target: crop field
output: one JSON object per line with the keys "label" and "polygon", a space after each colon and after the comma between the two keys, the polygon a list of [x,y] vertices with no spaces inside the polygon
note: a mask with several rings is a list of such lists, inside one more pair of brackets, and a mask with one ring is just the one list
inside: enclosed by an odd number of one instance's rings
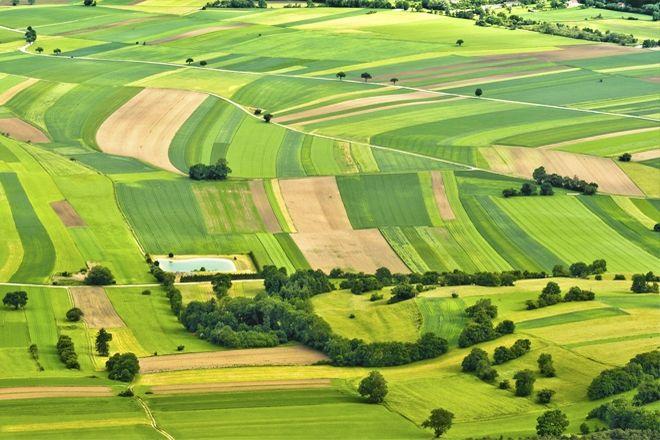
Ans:
{"label": "crop field", "polygon": [[[632,275],[644,273],[651,289],[660,269],[660,120],[660,51],[647,47],[660,38],[652,14],[587,7],[460,3],[460,9],[480,8],[471,20],[436,11],[372,7],[327,7],[324,1],[234,8],[198,0],[99,0],[92,8],[73,0],[19,1],[0,4],[0,298],[0,372],[0,438],[64,438],[427,439],[433,434],[422,426],[432,410],[442,408],[455,414],[445,439],[530,437],[535,434],[539,415],[558,408],[570,419],[565,434],[607,427],[604,421],[586,418],[588,411],[616,397],[633,398],[635,390],[593,401],[586,394],[590,383],[602,370],[625,365],[634,355],[658,349],[660,313],[658,294],[631,292]],[[486,298],[499,310],[492,323],[515,322],[515,331],[461,349],[459,336],[471,325],[466,309]],[[460,369],[463,358],[476,346],[489,354],[519,339],[530,340],[530,353],[494,366],[499,376],[490,383]],[[134,353],[142,369],[125,382],[111,379],[98,335],[102,328],[112,334],[107,354]],[[595,299],[527,309],[551,280],[565,293],[574,285],[595,292]],[[548,405],[497,386],[524,368],[534,371],[534,392],[547,388],[556,391]],[[580,39],[543,33],[527,24],[492,24],[508,15],[591,30]],[[388,394],[377,404],[368,404],[359,392],[360,381],[374,369],[387,381]],[[605,273],[551,278],[554,266],[605,259]],[[540,166],[565,178],[550,196],[541,196],[531,173]],[[428,360],[422,336],[430,332],[447,341],[448,352]],[[226,290],[215,277],[214,264],[237,267]],[[551,353],[557,376],[547,378],[538,372],[537,358]],[[71,353],[55,346],[61,336],[70,336],[80,367],[66,363]],[[567,183],[571,177],[598,184],[596,194],[588,196]],[[506,271],[516,274],[512,284],[488,288],[484,279],[506,280]],[[626,45],[598,41],[623,34],[637,38]],[[467,282],[447,273],[479,274]],[[290,276],[306,269],[325,273],[305,276]],[[272,272],[266,266],[284,267],[287,275]],[[178,268],[160,266],[167,255]],[[173,270],[171,280],[158,269]],[[536,194],[524,195],[529,182]],[[658,410],[653,401],[642,409]],[[446,5],[454,15],[459,4]]]}

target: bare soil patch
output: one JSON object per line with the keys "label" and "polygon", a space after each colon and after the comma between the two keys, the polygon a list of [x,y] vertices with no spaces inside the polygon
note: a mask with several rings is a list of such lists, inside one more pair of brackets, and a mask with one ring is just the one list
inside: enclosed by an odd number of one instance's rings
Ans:
{"label": "bare soil patch", "polygon": [[311,266],[327,272],[336,267],[373,274],[380,267],[387,267],[394,272],[405,273],[410,271],[392,249],[377,229],[364,229],[362,230],[353,230],[317,231],[310,233],[299,233],[291,235]]}
{"label": "bare soil patch", "polygon": [[[533,53],[529,54],[539,59],[547,61],[565,61],[604,57],[629,53],[638,51],[637,49],[629,47],[606,44],[595,44],[591,45],[578,45],[564,46],[558,50]],[[524,54],[518,54],[522,56]]]}
{"label": "bare soil patch", "polygon": [[82,287],[70,287],[69,289],[74,301],[74,305],[82,310],[84,314],[84,322],[91,328],[113,328],[124,327],[125,324],[116,312],[105,291],[102,287],[90,286]]}
{"label": "bare soil patch", "polygon": [[632,154],[632,160],[635,161],[642,161],[660,158],[660,149],[652,149],[654,150],[650,150],[642,152]]}
{"label": "bare soil patch", "polygon": [[18,118],[5,118],[0,120],[0,133],[7,133],[9,137],[20,141],[35,143],[46,143],[50,141],[46,135],[37,128]]}
{"label": "bare soil patch", "polygon": [[492,160],[491,155],[484,155],[492,170],[501,173],[530,178],[534,169],[542,165],[546,168],[547,172],[570,176],[576,176],[589,182],[596,182],[599,186],[599,191],[607,193],[626,195],[643,196],[642,192],[612,159],[576,154],[567,152],[519,147],[495,147],[502,160]]}
{"label": "bare soil patch", "polygon": [[283,123],[294,120],[306,118],[349,110],[361,107],[389,103],[404,101],[417,100],[429,98],[437,98],[437,95],[432,93],[419,91],[419,92],[373,96],[353,99],[298,112],[276,118],[278,122]]}
{"label": "bare soil patch", "polygon": [[331,384],[331,379],[300,379],[298,380],[278,380],[212,383],[185,384],[171,385],[160,385],[152,387],[151,390],[154,394],[188,394],[241,391],[270,390],[297,389],[320,388],[328,388]]}
{"label": "bare soil patch", "polygon": [[282,179],[278,181],[288,211],[298,232],[326,232],[336,230],[352,230],[351,225],[344,207],[336,181],[334,177],[312,177],[314,178],[291,179]]}
{"label": "bare soil patch", "polygon": [[196,29],[179,34],[174,35],[155,40],[149,42],[149,44],[160,44],[179,40],[198,36],[223,30],[226,30],[238,28],[246,26],[246,24],[242,23],[235,23],[237,24],[229,25],[213,26]]}
{"label": "bare soil patch", "polygon": [[66,227],[78,227],[86,225],[84,221],[75,210],[71,204],[65,200],[61,200],[63,201],[52,202],[51,206]]}
{"label": "bare soil patch", "polygon": [[141,373],[148,373],[183,370],[221,368],[245,366],[288,365],[310,365],[323,360],[327,360],[326,356],[319,352],[303,346],[285,346],[281,347],[232,350],[213,352],[145,357],[140,359]]}
{"label": "bare soil patch", "polygon": [[455,214],[454,214],[446,194],[443,179],[441,172],[437,171],[432,171],[431,174],[432,182],[432,186],[436,203],[437,205],[442,219],[447,220],[451,220],[455,219]]}
{"label": "bare soil patch", "polygon": [[133,157],[167,170],[180,174],[179,170],[170,162],[168,152],[171,141],[181,126],[208,96],[201,93],[180,90],[166,89],[145,89],[123,105],[108,118],[101,126],[97,133],[97,143],[104,152],[121,156]]}
{"label": "bare soil patch", "polygon": [[660,127],[648,127],[644,128],[608,133],[578,139],[574,139],[566,141],[550,144],[544,145],[537,148],[546,149],[559,148],[559,147],[571,145],[591,141],[598,140],[627,135],[646,132],[660,130]]}
{"label": "bare soil patch", "polygon": [[272,208],[268,200],[262,180],[251,180],[249,184],[252,195],[253,201],[257,209],[268,232],[281,232],[281,228]]}
{"label": "bare soil patch", "polygon": [[109,397],[114,395],[111,388],[106,386],[41,386],[43,387],[36,386],[34,387],[22,387],[0,388],[0,400],[30,399],[35,398],[75,397]]}
{"label": "bare soil patch", "polygon": [[34,78],[29,78],[24,81],[20,83],[13,86],[0,94],[0,105],[4,105],[16,95],[23,90],[38,82],[38,79]]}

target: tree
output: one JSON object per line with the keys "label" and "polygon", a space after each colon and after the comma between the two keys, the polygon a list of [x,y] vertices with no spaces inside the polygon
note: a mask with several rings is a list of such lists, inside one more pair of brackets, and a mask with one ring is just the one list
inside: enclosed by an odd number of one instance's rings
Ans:
{"label": "tree", "polygon": [[537,361],[540,373],[546,377],[554,377],[556,374],[551,354],[544,353],[539,356]]}
{"label": "tree", "polygon": [[73,307],[66,312],[66,319],[71,322],[75,322],[80,321],[80,320],[84,315],[83,311],[79,308],[77,307]]}
{"label": "tree", "polygon": [[61,49],[57,48],[53,50],[53,53],[56,55],[60,55],[62,53]]}
{"label": "tree", "polygon": [[525,182],[521,187],[520,193],[524,196],[528,196],[536,194],[536,186],[528,182]]}
{"label": "tree", "polygon": [[31,26],[27,26],[25,34],[24,33],[25,41],[29,44],[31,44],[35,42],[37,38],[37,32]]}
{"label": "tree", "polygon": [[112,273],[109,268],[102,266],[97,265],[92,267],[88,272],[84,280],[84,284],[89,285],[106,285],[115,283],[114,277]]}
{"label": "tree", "polygon": [[15,291],[13,292],[7,292],[3,299],[3,304],[7,307],[12,307],[17,310],[26,306],[28,299],[27,292],[23,291]]}
{"label": "tree", "polygon": [[586,263],[582,262],[577,262],[570,265],[569,268],[570,275],[573,277],[584,278],[588,276],[590,272],[589,267]]}
{"label": "tree", "polygon": [[541,184],[540,191],[540,195],[543,196],[551,196],[555,193],[554,192],[553,188],[550,182],[545,181]]}
{"label": "tree", "polygon": [[543,182],[547,175],[545,168],[543,166],[537,167],[539,168],[534,169],[532,174],[533,180],[534,180],[538,183],[536,184],[540,184]]}
{"label": "tree", "polygon": [[43,47],[37,47],[35,50],[35,52],[39,53],[39,54],[43,53],[44,50]]}
{"label": "tree", "polygon": [[495,330],[498,334],[502,335],[507,334],[512,334],[515,330],[515,324],[510,320],[504,320],[497,324],[495,328]]}
{"label": "tree", "polygon": [[95,348],[99,355],[104,356],[109,356],[109,343],[112,339],[112,334],[108,332],[102,327],[96,335],[95,344]]}
{"label": "tree", "polygon": [[199,62],[200,66],[203,67],[207,65],[208,64],[207,61],[203,60]]}
{"label": "tree", "polygon": [[379,403],[383,402],[388,392],[387,382],[380,372],[376,371],[371,371],[368,376],[362,379],[359,385],[358,391],[361,396],[365,397],[369,403]]}
{"label": "tree", "polygon": [[460,48],[462,45],[463,43],[464,45],[464,40],[462,39],[458,39],[456,42],[456,46],[457,44]]}
{"label": "tree", "polygon": [[346,73],[342,71],[336,73],[336,77],[341,80],[346,77]]}
{"label": "tree", "polygon": [[537,402],[541,404],[547,404],[551,402],[552,396],[556,393],[554,390],[548,389],[543,389],[537,392]]}
{"label": "tree", "polygon": [[656,223],[653,228],[653,231],[656,232],[660,232],[660,223]]}
{"label": "tree", "polygon": [[552,411],[547,411],[537,418],[537,422],[536,431],[538,436],[561,436],[569,425],[568,417],[560,410],[550,410]]}
{"label": "tree", "polygon": [[431,428],[434,432],[435,437],[438,438],[439,437],[451,428],[454,414],[447,410],[440,408],[431,411],[429,418],[424,421],[421,426],[424,428]]}
{"label": "tree", "polygon": [[391,292],[392,296],[388,302],[393,303],[402,301],[414,298],[417,294],[417,293],[411,284],[401,284],[394,287]]}
{"label": "tree", "polygon": [[516,396],[523,397],[531,395],[533,391],[533,387],[535,380],[534,376],[532,371],[528,370],[520,370],[512,377],[516,380],[515,385],[516,388],[515,391]]}
{"label": "tree", "polygon": [[483,90],[481,88],[477,88],[475,91],[475,96],[480,97],[483,95]]}
{"label": "tree", "polygon": [[628,162],[630,161],[632,157],[630,153],[624,153],[618,157],[618,160],[624,162]]}
{"label": "tree", "polygon": [[194,59],[189,57],[190,58],[187,58],[185,62],[187,62],[185,63],[189,65],[192,64],[194,61]]}
{"label": "tree", "polygon": [[264,122],[268,123],[270,122],[273,116],[271,113],[266,113],[262,115]]}
{"label": "tree", "polygon": [[112,380],[116,380],[126,382],[130,382],[140,370],[139,362],[137,356],[133,353],[116,353],[111,357],[110,357],[106,363],[106,369],[109,373],[108,377]]}
{"label": "tree", "polygon": [[228,274],[217,274],[212,278],[211,282],[213,291],[218,299],[219,299],[227,295],[229,289],[231,288],[232,284],[231,276]]}
{"label": "tree", "polygon": [[632,284],[630,290],[635,293],[658,293],[658,286],[657,282],[649,283],[646,278],[644,274],[634,274],[632,277]]}
{"label": "tree", "polygon": [[263,9],[266,8],[267,8],[267,4],[266,0],[258,0],[258,7]]}
{"label": "tree", "polygon": [[390,81],[394,86],[399,80],[398,78],[391,78]]}
{"label": "tree", "polygon": [[475,372],[478,368],[481,363],[485,362],[489,364],[488,356],[487,352],[479,348],[474,348],[463,360],[461,365],[464,372]]}
{"label": "tree", "polygon": [[365,72],[360,75],[360,77],[366,82],[370,79],[372,79],[372,75],[367,72]]}

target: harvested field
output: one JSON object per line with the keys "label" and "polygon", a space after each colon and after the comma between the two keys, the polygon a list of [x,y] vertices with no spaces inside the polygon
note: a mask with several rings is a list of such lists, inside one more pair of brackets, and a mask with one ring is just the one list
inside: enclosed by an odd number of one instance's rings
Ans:
{"label": "harvested field", "polygon": [[546,168],[548,173],[556,173],[567,176],[577,176],[584,180],[598,183],[599,191],[615,194],[641,196],[642,192],[618,166],[615,162],[610,159],[558,151],[513,147],[495,147],[502,160],[494,159],[493,155],[484,155],[493,171],[526,178],[530,178],[534,169],[542,165]]}
{"label": "harvested field", "polygon": [[38,82],[38,79],[30,78],[18,84],[17,84],[0,94],[0,105],[4,105],[16,95],[23,90]]}
{"label": "harvested field", "polygon": [[660,158],[660,149],[652,149],[654,150],[650,150],[642,152],[632,154],[632,160],[635,161],[642,161]]}
{"label": "harvested field", "polygon": [[[646,132],[660,130],[660,127],[648,127],[638,129],[614,132],[577,139],[573,139],[566,141],[550,144],[544,145],[537,148],[546,149],[551,149],[585,142],[604,139]],[[638,159],[641,160],[647,160],[645,159]],[[637,153],[640,154],[645,154],[643,153]]]}
{"label": "harvested field", "polygon": [[58,216],[62,221],[65,226],[70,227],[78,227],[86,225],[84,221],[78,214],[70,203],[65,200],[61,200],[63,201],[52,202],[51,206]]}
{"label": "harvested field", "polygon": [[99,147],[105,152],[121,156],[136,158],[172,172],[180,173],[169,160],[169,146],[173,138],[181,126],[195,110],[206,98],[205,94],[193,92],[169,89],[145,89],[123,105],[108,118],[103,123],[97,133],[96,137]]}
{"label": "harvested field", "polygon": [[441,172],[436,171],[431,172],[432,184],[433,191],[435,200],[437,205],[440,212],[441,218],[445,220],[451,220],[455,219],[455,215],[452,209],[446,194],[443,179]]}
{"label": "harvested field", "polygon": [[84,322],[91,328],[110,328],[125,327],[124,323],[115,310],[106,294],[104,289],[100,287],[84,286],[86,287],[73,287],[69,288],[74,301],[74,305],[79,308],[84,312]]}
{"label": "harvested field", "polygon": [[325,388],[331,385],[331,379],[301,379],[297,380],[277,380],[213,383],[188,384],[168,385],[160,385],[152,387],[151,390],[154,394],[192,394],[201,393],[224,392],[267,390],[299,389],[320,388]]}
{"label": "harvested field", "polygon": [[146,357],[140,359],[141,373],[152,373],[156,372],[199,369],[224,368],[242,366],[289,365],[311,365],[317,362],[328,359],[325,355],[319,352],[303,346],[285,346],[281,347],[231,350],[214,352]]}
{"label": "harvested field", "polygon": [[111,388],[106,386],[37,386],[33,387],[22,387],[0,388],[0,400],[10,400],[23,399],[44,398],[71,397],[109,397],[114,395]]}
{"label": "harvested field", "polygon": [[288,211],[298,232],[325,232],[337,230],[351,230],[352,228],[344,207],[335,178],[331,177],[319,177],[317,178],[287,179],[279,180],[280,188]]}
{"label": "harvested field", "polygon": [[557,50],[529,54],[541,60],[562,62],[560,61],[579,60],[593,58],[605,57],[633,53],[637,50],[635,48],[605,44],[581,45],[565,46]]}
{"label": "harvested field", "polygon": [[438,90],[476,85],[501,81],[525,78],[542,75],[548,75],[575,70],[577,70],[572,68],[566,68],[562,66],[557,66],[521,72],[504,73],[462,80],[441,83],[424,86],[426,88],[434,90]]}
{"label": "harvested field", "polygon": [[35,127],[18,118],[5,118],[0,120],[0,133],[7,133],[9,137],[21,141],[28,141],[34,143],[45,143],[49,142],[49,138],[45,134]]}
{"label": "harvested field", "polygon": [[421,91],[401,94],[394,94],[368,97],[349,100],[312,109],[290,114],[277,118],[278,122],[283,123],[294,120],[306,118],[344,111],[357,108],[374,105],[404,101],[416,100],[437,97],[436,94]]}
{"label": "harvested field", "polygon": [[311,267],[320,269],[327,272],[336,267],[369,273],[373,273],[380,267],[387,267],[394,272],[405,273],[410,272],[377,229],[364,229],[362,230],[331,230],[292,234],[291,236],[301,250]]}
{"label": "harvested field", "polygon": [[238,23],[233,25],[213,26],[202,28],[196,29],[179,34],[151,41],[150,44],[160,44],[178,40],[190,38],[207,34],[212,33],[217,31],[233,29],[245,26],[245,24]]}
{"label": "harvested field", "polygon": [[282,232],[278,221],[268,200],[262,180],[253,180],[249,182],[250,189],[255,206],[260,215],[265,226],[268,232]]}

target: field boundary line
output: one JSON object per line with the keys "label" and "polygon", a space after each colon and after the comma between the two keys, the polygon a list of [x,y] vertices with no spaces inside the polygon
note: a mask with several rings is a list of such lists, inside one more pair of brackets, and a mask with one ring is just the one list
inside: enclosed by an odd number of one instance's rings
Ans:
{"label": "field boundary line", "polygon": [[145,401],[141,397],[135,396],[137,401],[143,409],[149,420],[152,427],[159,433],[164,437],[169,440],[175,440],[175,438],[166,431],[159,426],[149,407]]}

